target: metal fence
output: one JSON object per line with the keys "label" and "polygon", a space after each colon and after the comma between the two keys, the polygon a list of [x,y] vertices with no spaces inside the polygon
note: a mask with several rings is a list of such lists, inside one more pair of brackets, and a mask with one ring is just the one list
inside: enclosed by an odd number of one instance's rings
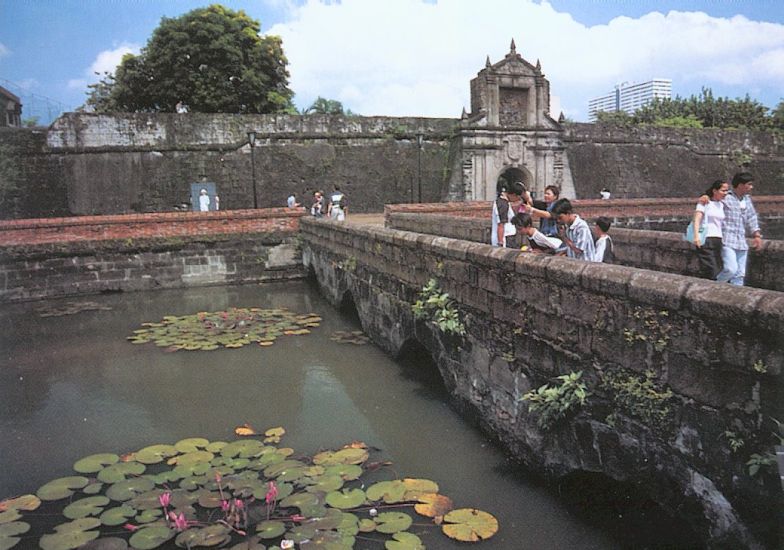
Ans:
{"label": "metal fence", "polygon": [[22,123],[31,119],[36,118],[36,125],[47,126],[51,123],[64,112],[74,111],[73,107],[62,102],[39,94],[32,93],[13,82],[0,78],[0,85],[19,97],[22,104]]}

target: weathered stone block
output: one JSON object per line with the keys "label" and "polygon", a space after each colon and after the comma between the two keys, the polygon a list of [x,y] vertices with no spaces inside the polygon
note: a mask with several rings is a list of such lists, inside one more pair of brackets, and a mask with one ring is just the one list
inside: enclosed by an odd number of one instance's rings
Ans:
{"label": "weathered stone block", "polygon": [[686,292],[694,281],[677,275],[652,271],[640,270],[632,273],[629,284],[629,298],[635,301],[675,310],[680,309]]}

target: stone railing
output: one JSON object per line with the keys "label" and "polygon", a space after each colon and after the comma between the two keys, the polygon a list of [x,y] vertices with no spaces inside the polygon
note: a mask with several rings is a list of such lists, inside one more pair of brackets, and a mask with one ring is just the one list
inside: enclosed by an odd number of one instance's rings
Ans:
{"label": "stone railing", "polygon": [[[531,469],[557,477],[580,471],[597,472],[632,485],[667,509],[676,510],[701,533],[708,545],[718,547],[759,547],[758,540],[775,540],[769,512],[782,504],[774,468],[764,470],[764,484],[749,474],[746,462],[752,454],[773,452],[770,418],[784,418],[781,377],[784,366],[784,293],[736,287],[673,274],[531,254],[440,236],[308,219],[301,222],[304,260],[333,304],[344,303],[350,295],[365,330],[379,346],[395,356],[415,340],[429,351],[457,405],[480,417],[480,423]],[[554,377],[579,371],[590,395],[586,403],[566,420],[543,428],[521,397],[542,385],[561,383]],[[453,300],[466,334],[444,333],[435,323],[414,319],[411,306],[430,278]],[[727,432],[746,441],[745,448],[732,450]],[[635,391],[647,375],[654,391]]]}
{"label": "stone railing", "polygon": [[[693,245],[684,241],[680,233],[612,227],[610,231],[617,263],[628,266],[696,277],[699,276],[699,265]],[[441,214],[422,214],[395,212],[388,212],[385,218],[386,225],[391,228],[459,239],[486,244],[490,243],[490,224],[486,219],[466,218]],[[764,240],[762,248],[758,251],[752,249],[749,256],[746,284],[751,287],[784,291],[784,240]]]}
{"label": "stone railing", "polygon": [[[613,199],[609,200],[587,199],[572,201],[576,211],[585,219],[591,220],[603,215],[610,218],[616,226],[673,231],[683,231],[693,215],[696,202],[696,199],[672,198],[646,199]],[[456,202],[413,204],[396,204],[384,206],[385,218],[397,213],[442,214],[457,217],[481,218],[489,222],[492,202],[486,201],[471,201],[469,202]],[[763,225],[767,224],[775,226],[777,230],[784,228],[784,195],[769,195],[767,196],[753,196],[754,204]]]}

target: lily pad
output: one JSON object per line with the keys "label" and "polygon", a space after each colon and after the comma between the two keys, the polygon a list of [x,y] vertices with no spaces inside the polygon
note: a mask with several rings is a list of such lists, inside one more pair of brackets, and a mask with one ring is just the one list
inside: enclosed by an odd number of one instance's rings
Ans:
{"label": "lily pad", "polygon": [[391,481],[384,481],[376,483],[367,489],[367,498],[372,501],[383,501],[389,504],[405,501],[404,497],[406,490],[404,483],[398,479]]}
{"label": "lily pad", "polygon": [[402,480],[406,488],[405,500],[417,500],[418,497],[423,494],[429,494],[438,493],[440,487],[433,481],[428,479],[410,478],[406,478]]}
{"label": "lily pad", "polygon": [[360,464],[366,461],[369,456],[367,449],[361,448],[346,448],[338,451],[325,451],[314,456],[313,459],[314,464],[318,464],[327,466],[337,464]]}
{"label": "lily pad", "polygon": [[390,534],[407,530],[411,525],[413,521],[410,515],[400,512],[384,512],[379,514],[375,519],[376,527],[376,531],[381,533]]}
{"label": "lily pad", "polygon": [[121,462],[106,467],[99,471],[97,477],[98,480],[104,483],[116,483],[124,480],[129,476],[137,476],[142,474],[146,471],[146,466],[139,462]]}
{"label": "lily pad", "polygon": [[474,542],[492,537],[498,531],[498,523],[495,517],[488,513],[479,510],[471,509],[459,509],[449,512],[444,518],[444,522],[442,525],[442,529],[445,534],[451,538],[465,542]]}
{"label": "lily pad", "polygon": [[366,495],[364,491],[360,489],[345,489],[341,491],[334,491],[326,495],[326,503],[333,507],[343,510],[346,509],[356,508],[364,503],[366,499]]}
{"label": "lily pad", "polygon": [[175,449],[182,453],[186,453],[195,451],[206,448],[210,443],[207,439],[196,437],[181,440],[174,444]]}
{"label": "lily pad", "polygon": [[89,495],[95,495],[101,492],[103,488],[104,484],[95,480],[90,479],[90,483],[87,484],[82,490],[83,493]]}
{"label": "lily pad", "polygon": [[260,537],[254,536],[233,546],[231,546],[229,550],[267,550],[266,546],[261,543]]}
{"label": "lily pad", "polygon": [[102,453],[88,456],[81,459],[74,463],[73,468],[77,473],[92,473],[99,472],[107,466],[117,463],[120,458],[118,455],[109,453]]}
{"label": "lily pad", "polygon": [[134,517],[135,521],[141,524],[148,524],[156,521],[163,515],[162,511],[159,507],[158,509],[151,509],[142,511],[142,512]]}
{"label": "lily pad", "polygon": [[386,541],[385,546],[385,550],[425,550],[425,546],[419,537],[414,534],[406,532],[399,532],[392,535],[393,540]]}
{"label": "lily pad", "polygon": [[79,550],[127,550],[128,546],[127,542],[123,539],[116,537],[106,537],[91,541],[79,548]]}
{"label": "lily pad", "polygon": [[151,550],[158,547],[176,535],[174,531],[165,526],[158,525],[144,527],[133,533],[128,543],[136,550]]}
{"label": "lily pad", "polygon": [[90,541],[98,538],[100,532],[92,530],[100,526],[100,521],[96,518],[82,518],[74,521],[56,526],[54,534],[46,534],[41,537],[39,545],[42,550],[71,550],[77,548]]}
{"label": "lily pad", "polygon": [[171,465],[175,464],[179,465],[186,466],[202,463],[209,463],[214,458],[214,454],[205,450],[198,450],[190,452],[172,458],[168,460],[167,464]]}
{"label": "lily pad", "polygon": [[220,453],[225,457],[233,458],[237,457],[242,458],[254,458],[263,454],[266,447],[263,442],[253,439],[243,439],[228,444],[222,447]]}
{"label": "lily pad", "polygon": [[130,518],[134,517],[136,510],[130,506],[126,505],[122,505],[120,506],[114,507],[104,511],[99,517],[102,525],[111,526],[115,526],[124,524]]}
{"label": "lily pad", "polygon": [[320,516],[326,513],[326,508],[323,506],[324,502],[319,494],[312,493],[296,493],[280,501],[280,506],[284,508],[295,507],[299,509],[302,515],[309,517],[313,517]]}
{"label": "lily pad", "polygon": [[86,517],[99,515],[110,501],[110,499],[104,496],[92,496],[74,501],[63,509],[63,515],[69,519],[77,519]]}
{"label": "lily pad", "polygon": [[137,495],[153,489],[156,485],[153,481],[147,478],[139,477],[141,478],[133,478],[113,484],[106,492],[106,496],[115,501],[127,501]]}
{"label": "lily pad", "polygon": [[135,453],[135,460],[144,464],[157,464],[161,462],[165,459],[179,454],[177,450],[173,445],[158,444],[146,447]]}
{"label": "lily pad", "polygon": [[21,496],[8,499],[0,502],[0,511],[14,510],[33,511],[37,509],[41,504],[41,499],[36,496],[31,494]]}
{"label": "lily pad", "polygon": [[326,492],[326,493],[339,490],[343,487],[344,481],[340,475],[324,475],[316,478],[310,478],[311,483],[305,488],[309,492]]}
{"label": "lily pad", "polygon": [[46,501],[57,500],[69,497],[73,495],[75,490],[81,489],[86,486],[89,482],[88,478],[80,476],[70,476],[53,480],[40,487],[36,493],[39,498]]}
{"label": "lily pad", "polygon": [[30,524],[23,522],[11,522],[0,525],[0,550],[7,550],[15,546],[20,540],[16,535],[20,535],[26,533],[30,528]]}
{"label": "lily pad", "polygon": [[259,536],[263,539],[273,539],[282,535],[287,530],[285,525],[282,521],[270,520],[262,521],[257,524],[256,531]]}
{"label": "lily pad", "polygon": [[351,464],[335,464],[325,467],[325,475],[338,475],[343,479],[347,481],[359,479],[363,472],[362,466]]}
{"label": "lily pad", "polygon": [[308,540],[300,542],[300,550],[352,550],[356,541],[354,536],[344,533],[332,531],[318,531]]}
{"label": "lily pad", "polygon": [[214,524],[203,528],[191,528],[181,533],[176,537],[175,541],[178,546],[187,548],[202,547],[212,547],[227,544],[231,538],[229,528],[221,524]]}
{"label": "lily pad", "polygon": [[11,509],[4,512],[0,512],[0,525],[9,523],[14,522],[22,517],[22,515],[18,509]]}
{"label": "lily pad", "polygon": [[415,511],[421,515],[428,517],[434,518],[443,516],[450,512],[454,507],[452,500],[446,496],[434,493],[423,494],[418,497],[419,504],[414,505]]}

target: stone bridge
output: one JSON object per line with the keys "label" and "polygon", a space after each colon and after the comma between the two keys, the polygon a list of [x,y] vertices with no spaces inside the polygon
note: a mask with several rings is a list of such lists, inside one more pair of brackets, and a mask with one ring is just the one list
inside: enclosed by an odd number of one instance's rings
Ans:
{"label": "stone bridge", "polygon": [[[629,485],[692,525],[709,547],[780,547],[780,515],[784,502],[774,465],[763,465],[753,477],[746,462],[772,457],[777,427],[771,418],[783,420],[782,373],[784,366],[784,292],[734,287],[685,276],[617,265],[590,264],[559,257],[534,255],[441,236],[303,218],[300,224],[304,264],[330,301],[337,306],[354,304],[365,332],[393,357],[413,352],[429,354],[459,410],[471,415],[528,469],[555,479],[586,473]],[[559,386],[557,376],[579,371],[589,394],[583,405],[573,407],[558,421],[529,410],[523,395],[544,385]],[[421,290],[432,278],[449,296],[466,333],[445,332],[432,320],[415,318],[411,308]],[[566,407],[567,398],[561,395],[552,404]]]}

